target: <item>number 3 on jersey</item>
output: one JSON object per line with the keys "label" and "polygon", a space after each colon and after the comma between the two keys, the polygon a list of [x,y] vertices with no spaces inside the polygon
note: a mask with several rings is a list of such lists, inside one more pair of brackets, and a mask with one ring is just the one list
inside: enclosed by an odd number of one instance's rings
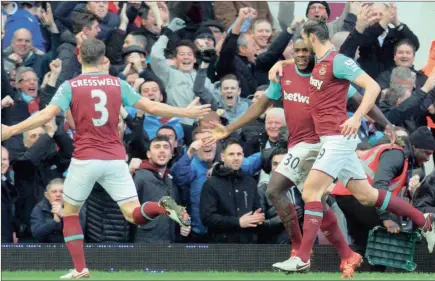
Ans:
{"label": "number 3 on jersey", "polygon": [[97,97],[99,100],[94,106],[95,111],[101,113],[101,117],[97,119],[96,118],[92,118],[93,124],[97,127],[105,125],[107,122],[109,117],[109,113],[106,107],[107,101],[107,96],[105,92],[99,89],[95,89],[97,90],[92,90],[91,93],[92,98],[93,98]]}

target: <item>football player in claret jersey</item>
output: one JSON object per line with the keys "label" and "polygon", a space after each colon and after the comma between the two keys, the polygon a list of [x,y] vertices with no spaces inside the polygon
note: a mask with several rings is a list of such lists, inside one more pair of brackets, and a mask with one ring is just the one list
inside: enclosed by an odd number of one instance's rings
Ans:
{"label": "football player in claret jersey", "polygon": [[[336,52],[329,38],[329,33],[325,19],[311,19],[305,23],[302,29],[302,35],[307,46],[314,51],[316,58],[316,63],[310,78],[309,96],[310,100],[311,114],[313,118],[315,130],[321,141],[321,150],[304,184],[303,197],[305,204],[305,211],[302,242],[296,256],[292,257],[286,268],[291,271],[300,271],[310,266],[310,254],[318,232],[323,222],[324,213],[321,197],[337,177],[353,194],[363,205],[371,205],[383,210],[387,210],[399,216],[407,216],[420,228],[428,243],[429,252],[432,252],[435,242],[435,214],[423,214],[400,198],[392,195],[389,191],[375,189],[369,183],[356,153],[356,148],[359,141],[356,135],[362,119],[373,106],[380,91],[380,86],[351,59]],[[365,89],[363,100],[354,115],[348,119],[346,109],[347,101],[346,97],[350,81]],[[349,278],[353,273],[352,268],[358,267],[362,259],[359,255],[355,255],[342,265],[349,268]]]}
{"label": "football player in claret jersey", "polygon": [[20,123],[10,127],[2,126],[2,140],[40,126],[46,123],[62,111],[71,110],[76,128],[74,139],[75,148],[64,186],[64,226],[63,231],[66,244],[74,263],[74,270],[60,278],[65,279],[88,277],[89,272],[86,266],[83,248],[83,233],[79,223],[78,215],[81,207],[89,195],[95,183],[98,182],[118,204],[125,217],[129,222],[137,224],[144,224],[154,219],[159,215],[166,214],[180,224],[186,226],[190,225],[190,219],[184,208],[177,205],[171,197],[164,197],[158,202],[146,202],[141,206],[138,199],[137,192],[126,162],[126,151],[119,138],[117,130],[118,120],[122,104],[135,107],[149,114],[166,117],[180,116],[194,119],[202,117],[210,112],[210,105],[196,105],[198,98],[186,108],[176,108],[144,98],[133,90],[126,82],[116,77],[108,75],[104,68],[107,62],[104,43],[96,39],[85,39],[80,46],[78,58],[82,66],[82,74],[77,77],[62,84],[48,106],[44,109]]}
{"label": "football player in claret jersey", "polygon": [[[302,185],[308,174],[310,167],[308,163],[313,163],[320,150],[320,140],[316,133],[310,111],[309,86],[311,74],[315,64],[313,55],[308,49],[302,38],[295,38],[294,43],[294,60],[284,61],[276,64],[270,71],[269,77],[272,81],[264,96],[254,105],[250,108],[244,116],[226,127],[216,124],[209,142],[213,142],[226,137],[232,132],[236,131],[265,112],[269,106],[282,97],[289,135],[289,147],[287,155],[272,174],[267,191],[267,195],[274,205],[286,230],[290,237],[292,246],[290,257],[295,256],[302,240],[302,236],[295,208],[286,195],[288,188],[295,185],[302,190]],[[321,227],[322,232],[330,233],[326,236],[330,243],[336,247],[342,260],[342,264],[355,254],[348,246],[337,223],[337,219],[334,213],[325,203],[325,219]],[[389,124],[382,112],[376,107],[369,115],[376,121],[384,126]],[[359,98],[355,88],[351,87],[347,97],[358,104]],[[280,270],[287,271],[287,261],[273,264],[273,267]],[[350,271],[347,267],[341,266],[341,270],[345,273]],[[280,79],[275,78],[279,73]]]}

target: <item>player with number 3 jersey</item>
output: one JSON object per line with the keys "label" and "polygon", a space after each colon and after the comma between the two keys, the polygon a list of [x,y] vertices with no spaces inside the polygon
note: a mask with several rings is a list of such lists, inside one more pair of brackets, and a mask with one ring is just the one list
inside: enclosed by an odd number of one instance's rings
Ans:
{"label": "player with number 3 jersey", "polygon": [[2,125],[2,141],[12,136],[41,126],[49,121],[62,111],[70,109],[76,128],[74,139],[75,148],[64,186],[64,205],[63,232],[66,244],[74,263],[74,269],[60,278],[63,279],[73,279],[89,277],[89,272],[86,266],[83,248],[83,234],[78,217],[80,209],[97,181],[118,204],[125,217],[129,222],[137,224],[145,224],[162,214],[166,214],[183,227],[190,227],[190,219],[184,208],[177,205],[172,198],[165,196],[158,202],[146,202],[141,206],[138,199],[137,191],[126,162],[126,152],[117,132],[117,128],[121,106],[133,106],[149,114],[165,117],[172,117],[176,116],[197,119],[211,112],[210,105],[196,105],[198,98],[186,108],[176,108],[144,98],[133,90],[126,82],[118,78],[107,74],[104,42],[96,39],[86,39],[79,47],[78,59],[82,66],[82,75],[65,82],[61,85],[48,106],[19,124],[9,127]]}

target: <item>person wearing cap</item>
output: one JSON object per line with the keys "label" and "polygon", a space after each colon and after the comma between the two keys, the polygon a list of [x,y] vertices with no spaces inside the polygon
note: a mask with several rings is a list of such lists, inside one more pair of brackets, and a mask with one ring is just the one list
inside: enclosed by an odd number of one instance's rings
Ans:
{"label": "person wearing cap", "polygon": [[219,21],[215,20],[210,20],[208,21],[203,22],[200,24],[200,28],[203,27],[207,27],[212,33],[214,37],[215,41],[215,42],[219,42],[225,38],[223,37],[225,28],[223,24]]}
{"label": "person wearing cap", "polygon": [[[195,34],[195,38],[194,43],[197,48],[201,53],[200,57],[198,58],[197,65],[200,65],[197,76],[202,75],[201,71],[207,74],[207,76],[213,83],[219,80],[217,76],[215,67],[217,62],[218,57],[216,53],[216,40],[214,35],[210,28],[206,26],[200,26]],[[206,65],[202,65],[202,61],[206,63]]]}
{"label": "person wearing cap", "polygon": [[[336,19],[330,20],[331,13],[330,8],[328,2],[324,1],[310,1],[307,6],[306,12],[305,16],[309,19],[318,18],[322,17],[328,20],[327,24],[330,36],[330,39],[336,32],[344,31],[351,32],[355,27],[357,19],[357,15],[359,11],[361,6],[361,2],[347,2],[344,8],[343,12],[340,17]],[[301,29],[299,27],[294,33],[295,38],[300,36]]]}
{"label": "person wearing cap", "polygon": [[[404,129],[397,127],[397,132],[398,138],[395,145],[392,147],[388,140],[380,140],[379,144],[368,150],[362,151],[358,151],[358,155],[366,172],[367,177],[375,188],[389,190],[395,196],[401,195],[414,170],[422,167],[425,162],[429,161],[430,157],[435,152],[435,139],[430,130],[426,127],[420,127],[408,136]],[[401,226],[401,219],[389,212],[385,211],[381,211],[371,206],[364,206],[355,199],[339,181],[331,192],[346,217],[349,231],[357,247],[357,252],[363,254],[367,244],[368,232],[377,226],[384,226],[391,233],[397,233],[401,231],[408,231]]]}

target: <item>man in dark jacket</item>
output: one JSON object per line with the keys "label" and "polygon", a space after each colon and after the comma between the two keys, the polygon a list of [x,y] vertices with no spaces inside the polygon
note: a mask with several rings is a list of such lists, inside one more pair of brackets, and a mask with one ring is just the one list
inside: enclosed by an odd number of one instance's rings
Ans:
{"label": "man in dark jacket", "polygon": [[101,30],[97,38],[104,41],[109,38],[114,29],[118,27],[120,23],[120,19],[119,15],[109,12],[108,11],[108,2],[104,1],[88,1],[87,4],[79,4],[79,2],[71,2],[67,1],[61,3],[55,10],[54,16],[56,20],[59,20],[64,26],[70,30],[74,29],[73,27],[76,13],[80,13],[87,12],[92,14],[96,16],[100,24]]}
{"label": "man in dark jacket", "polygon": [[84,38],[96,38],[101,31],[100,25],[97,16],[88,12],[75,12],[72,33],[69,29],[62,33],[61,38],[62,43],[57,50],[58,56],[62,63],[65,67],[59,78],[58,85],[81,74],[81,65],[77,59],[76,48]]}
{"label": "man in dark jacket", "polygon": [[413,199],[413,205],[418,209],[423,212],[435,213],[435,171],[434,171],[425,178],[422,182],[418,190],[417,190]]}
{"label": "man in dark jacket", "polygon": [[43,126],[24,133],[24,146],[27,148],[25,152],[20,153],[12,163],[12,166],[15,173],[15,185],[20,193],[16,203],[16,208],[17,218],[20,224],[20,232],[19,236],[23,240],[30,237],[30,213],[34,207],[42,198],[47,185],[52,179],[62,177],[62,174],[66,171],[69,166],[74,148],[71,139],[61,126],[57,127],[55,120],[53,120]]}
{"label": "man in dark jacket", "polygon": [[[173,183],[167,167],[169,161],[172,155],[172,149],[169,139],[165,136],[156,136],[150,143],[147,155],[148,160],[144,160],[135,174],[134,179],[138,192],[138,196],[142,205],[148,202],[158,202],[163,196],[171,196],[177,203],[180,202],[179,197],[179,192],[177,188]],[[172,243],[176,241],[178,232],[177,225],[174,221],[167,216],[160,216],[146,224],[138,226],[134,241],[138,243]],[[180,231],[182,236],[188,236],[192,227],[181,226]]]}
{"label": "man in dark jacket", "polygon": [[47,54],[41,55],[34,52],[34,48],[32,44],[32,33],[28,30],[23,28],[18,30],[14,33],[11,46],[7,48],[3,51],[3,56],[8,58],[8,60],[14,62],[18,66],[22,66],[29,67],[33,68],[37,75],[41,84],[46,73],[50,71],[49,65],[52,60],[56,57],[56,51],[60,43],[60,35],[58,30],[55,24],[52,24],[52,27],[50,27],[51,33],[52,48],[53,52]]}
{"label": "man in dark jacket", "polygon": [[9,166],[9,154],[6,148],[2,146],[1,159],[1,175],[2,177],[1,194],[1,243],[12,243],[14,234],[17,230],[16,222],[14,216],[14,204],[17,198],[18,192],[8,176]]}
{"label": "man in dark jacket", "polygon": [[210,242],[217,243],[255,243],[257,239],[256,227],[264,222],[264,215],[261,211],[258,193],[255,180],[248,176],[243,175],[240,169],[244,158],[243,149],[239,141],[235,139],[229,139],[227,142],[221,157],[224,161],[215,166],[213,170],[212,177],[205,182],[201,192],[200,205],[200,214],[202,223],[209,228],[209,236]]}
{"label": "man in dark jacket", "polygon": [[255,93],[258,86],[269,83],[268,74],[269,70],[280,58],[292,37],[297,24],[293,23],[291,27],[281,33],[272,43],[267,52],[256,57],[256,49],[254,41],[250,34],[240,32],[243,22],[252,15],[248,12],[248,8],[242,8],[231,32],[224,42],[220,53],[220,57],[216,66],[216,70],[219,77],[224,77],[225,75],[234,73],[240,82],[241,93],[241,97],[245,98]]}
{"label": "man in dark jacket", "polygon": [[[380,21],[375,23],[364,31],[364,36],[365,38],[360,46],[360,57],[357,61],[360,65],[372,78],[376,79],[380,73],[393,67],[395,63],[394,59],[395,47],[396,43],[401,40],[406,38],[413,42],[416,50],[419,48],[419,41],[416,35],[411,31],[407,25],[399,21],[397,14],[397,8],[393,5],[388,6],[383,3],[375,3],[371,8],[374,16],[378,15],[381,16]],[[395,27],[393,28],[389,27],[390,23]]]}
{"label": "man in dark jacket", "polygon": [[[31,219],[30,217],[32,234],[34,239],[41,243],[64,243],[64,239],[62,231],[63,227],[63,186],[64,180],[61,178],[55,178],[48,184],[44,195],[45,197],[36,205],[31,214]],[[80,221],[83,228],[85,225],[85,213],[83,208],[80,214]]]}

